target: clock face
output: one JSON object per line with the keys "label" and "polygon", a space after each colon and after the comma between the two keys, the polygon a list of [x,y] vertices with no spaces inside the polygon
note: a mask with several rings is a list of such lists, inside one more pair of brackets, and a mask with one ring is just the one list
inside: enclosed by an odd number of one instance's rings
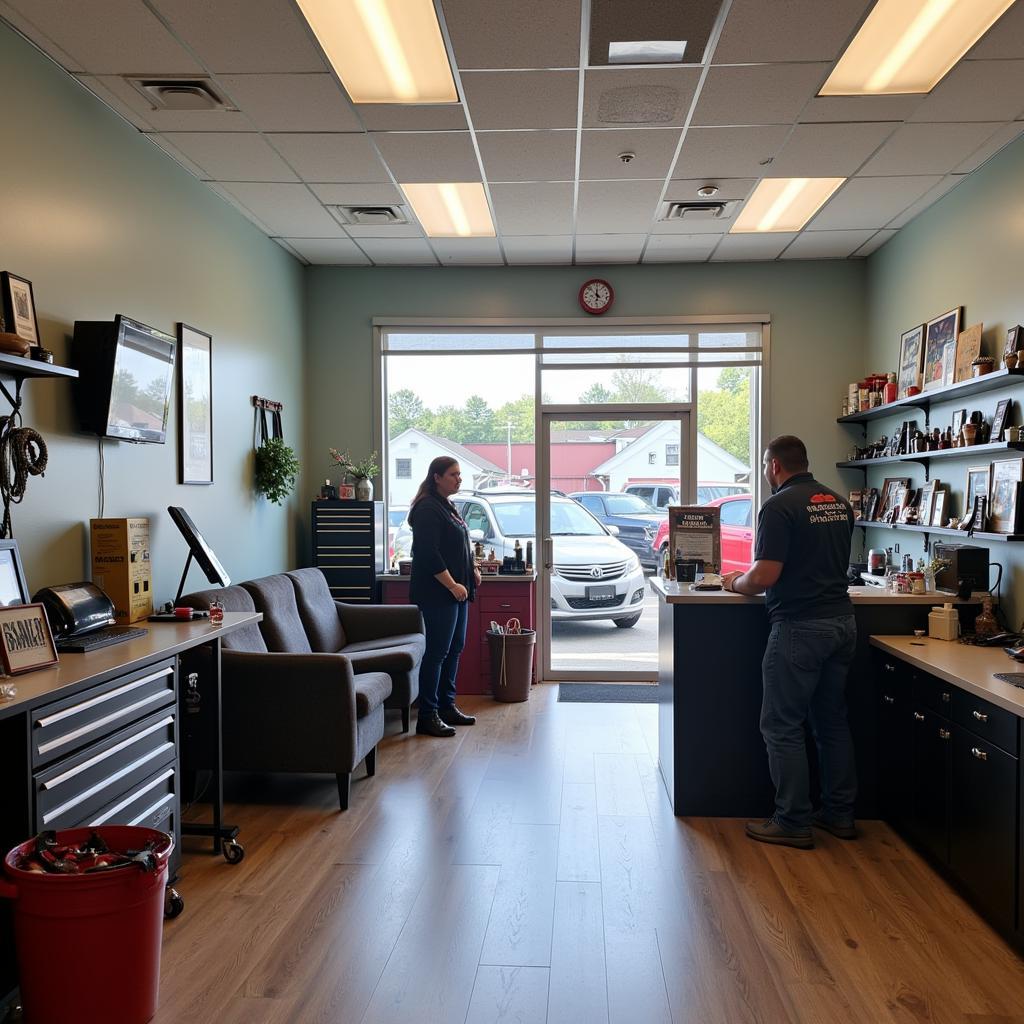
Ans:
{"label": "clock face", "polygon": [[614,293],[610,283],[600,279],[591,279],[583,284],[579,293],[579,301],[581,306],[586,312],[596,315],[605,313],[611,306],[614,299]]}

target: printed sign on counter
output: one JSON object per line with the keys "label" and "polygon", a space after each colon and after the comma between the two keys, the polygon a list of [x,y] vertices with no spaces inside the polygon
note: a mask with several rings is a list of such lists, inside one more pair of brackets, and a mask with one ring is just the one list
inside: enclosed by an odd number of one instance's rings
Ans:
{"label": "printed sign on counter", "polygon": [[721,569],[721,536],[720,511],[719,507],[695,506],[669,506],[669,543],[673,561],[686,560],[700,560],[704,563],[703,571],[707,573],[719,573]]}

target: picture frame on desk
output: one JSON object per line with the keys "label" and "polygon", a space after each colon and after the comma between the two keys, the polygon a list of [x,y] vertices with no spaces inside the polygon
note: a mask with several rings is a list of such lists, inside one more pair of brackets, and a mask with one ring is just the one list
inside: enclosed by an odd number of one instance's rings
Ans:
{"label": "picture frame on desk", "polygon": [[45,609],[41,603],[30,603],[0,608],[0,655],[6,675],[14,675],[31,671],[57,663],[59,659]]}
{"label": "picture frame on desk", "polygon": [[178,323],[178,386],[179,436],[179,483],[185,485],[213,485],[213,471],[212,378],[212,336],[184,323]]}
{"label": "picture frame on desk", "polygon": [[1018,521],[1018,501],[1021,482],[1024,478],[1024,462],[1020,459],[996,461],[992,463],[989,499],[989,528],[994,532],[1007,534],[1016,532]]}

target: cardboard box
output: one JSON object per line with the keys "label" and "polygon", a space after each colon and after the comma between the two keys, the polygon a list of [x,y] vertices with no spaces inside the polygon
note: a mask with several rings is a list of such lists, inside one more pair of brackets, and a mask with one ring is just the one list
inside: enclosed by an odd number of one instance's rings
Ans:
{"label": "cardboard box", "polygon": [[92,581],[109,596],[114,605],[116,622],[122,626],[147,618],[153,611],[150,548],[150,528],[148,518],[90,519],[92,570]]}

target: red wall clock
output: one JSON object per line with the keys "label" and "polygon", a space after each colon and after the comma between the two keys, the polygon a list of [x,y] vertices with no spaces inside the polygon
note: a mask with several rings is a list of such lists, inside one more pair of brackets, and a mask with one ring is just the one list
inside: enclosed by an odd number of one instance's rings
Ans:
{"label": "red wall clock", "polygon": [[614,292],[611,285],[606,280],[594,278],[587,281],[580,288],[578,298],[580,305],[585,312],[594,315],[600,315],[606,313],[612,306],[614,299]]}

